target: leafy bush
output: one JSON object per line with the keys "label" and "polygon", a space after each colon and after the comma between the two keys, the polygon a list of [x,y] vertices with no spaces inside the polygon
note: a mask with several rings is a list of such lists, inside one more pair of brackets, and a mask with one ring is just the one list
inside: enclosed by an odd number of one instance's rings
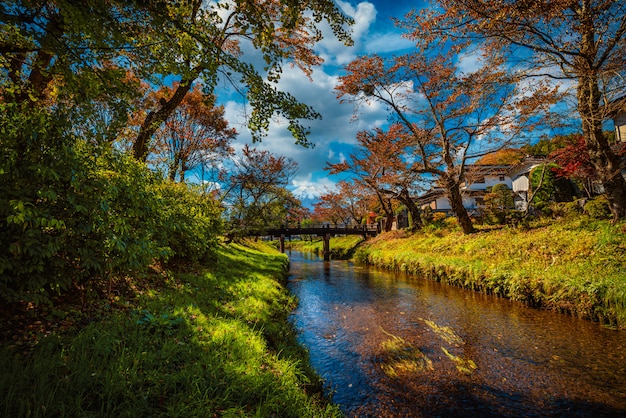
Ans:
{"label": "leafy bush", "polygon": [[497,184],[490,188],[484,199],[484,220],[489,224],[496,224],[503,225],[506,221],[508,212],[514,208],[514,198],[512,190],[506,184]]}
{"label": "leafy bush", "polygon": [[22,113],[17,105],[0,105],[0,151],[3,157],[0,162],[0,245],[7,250],[0,253],[0,298],[10,301],[24,300],[40,303],[49,301],[50,295],[75,286],[90,289],[99,280],[107,280],[114,276],[143,271],[155,260],[171,257],[200,259],[207,256],[215,245],[219,215],[215,205],[185,189],[168,184],[148,170],[146,166],[106,145],[102,146],[69,134],[62,117],[34,111]]}
{"label": "leafy bush", "polygon": [[533,196],[533,200],[531,204],[545,215],[549,216],[551,212],[548,206],[554,199],[556,190],[555,187],[555,175],[553,169],[559,166],[555,165],[557,164],[551,163],[535,167],[530,174],[530,183]]}
{"label": "leafy bush", "polygon": [[583,210],[580,204],[576,200],[571,202],[556,202],[552,204],[552,212],[554,217],[561,218],[563,217],[568,218],[575,218],[582,214]]}
{"label": "leafy bush", "polygon": [[585,214],[595,219],[610,219],[612,216],[610,208],[609,203],[606,197],[602,195],[590,200],[585,204],[583,209]]}
{"label": "leafy bush", "polygon": [[161,208],[158,215],[159,225],[156,231],[156,238],[160,244],[170,250],[171,261],[186,261],[195,262],[214,258],[217,245],[217,237],[221,230],[221,225],[219,209],[216,203],[211,199],[191,190],[184,184],[178,184],[171,182],[163,182],[156,187],[161,199]]}

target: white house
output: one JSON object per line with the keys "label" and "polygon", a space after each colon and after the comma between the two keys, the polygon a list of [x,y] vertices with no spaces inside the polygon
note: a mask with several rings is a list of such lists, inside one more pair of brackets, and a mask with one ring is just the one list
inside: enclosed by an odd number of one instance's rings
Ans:
{"label": "white house", "polygon": [[[616,138],[617,142],[626,142],[626,98],[622,97],[612,103],[617,105],[617,109],[611,115],[612,119],[613,119]],[[622,102],[620,105],[620,100]]]}
{"label": "white house", "polygon": [[[527,157],[517,165],[467,165],[465,175],[465,181],[461,186],[464,206],[470,213],[481,208],[484,202],[484,196],[489,188],[499,184],[504,184],[515,192],[515,209],[520,210],[525,210],[527,206],[528,193],[530,184],[529,177],[533,168],[545,163],[545,158]],[[429,208],[434,211],[451,212],[451,207],[444,188],[435,188],[418,198],[417,203],[422,209]]]}
{"label": "white house", "polygon": [[530,189],[530,172],[536,167],[546,163],[547,162],[545,158],[533,157],[527,157],[516,165],[510,168],[507,176],[512,179],[511,184],[511,188],[515,195],[514,199],[515,209],[523,211],[527,209],[528,203],[528,193]]}

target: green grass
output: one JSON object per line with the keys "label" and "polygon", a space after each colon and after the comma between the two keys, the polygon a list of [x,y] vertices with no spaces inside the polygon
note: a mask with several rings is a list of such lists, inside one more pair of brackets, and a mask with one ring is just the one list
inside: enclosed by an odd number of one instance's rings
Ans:
{"label": "green grass", "polygon": [[217,263],[209,268],[199,268],[193,273],[162,273],[157,282],[138,288],[136,298],[118,303],[123,309],[113,309],[100,319],[85,326],[51,334],[42,339],[28,352],[8,343],[0,349],[0,416],[15,417],[231,417],[250,416],[311,417],[340,416],[339,409],[323,399],[321,382],[309,366],[307,353],[297,342],[287,317],[296,303],[280,282],[288,264],[285,256],[258,244],[256,248],[234,244],[220,247]]}
{"label": "green grass", "polygon": [[[364,241],[363,237],[356,235],[348,235],[346,236],[333,237],[330,241],[331,257],[333,259],[348,259],[352,257],[358,245]],[[295,250],[312,252],[321,256],[323,252],[323,239],[320,237],[314,237],[312,241],[293,241],[289,243],[290,247]]]}

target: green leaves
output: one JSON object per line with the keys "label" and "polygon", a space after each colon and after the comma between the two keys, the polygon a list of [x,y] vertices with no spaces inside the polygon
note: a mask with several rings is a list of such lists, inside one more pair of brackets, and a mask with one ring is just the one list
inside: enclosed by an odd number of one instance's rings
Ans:
{"label": "green leaves", "polygon": [[110,148],[67,134],[65,114],[21,113],[17,107],[8,107],[0,117],[0,127],[20,126],[21,130],[10,130],[0,137],[0,150],[9,157],[0,162],[0,245],[9,250],[0,254],[0,298],[10,301],[46,302],[52,294],[77,286],[86,289],[102,287],[112,276],[144,271],[156,260],[200,260],[211,256],[216,246],[216,235],[220,232],[219,211],[212,200],[186,188],[163,180],[149,171],[145,165]]}

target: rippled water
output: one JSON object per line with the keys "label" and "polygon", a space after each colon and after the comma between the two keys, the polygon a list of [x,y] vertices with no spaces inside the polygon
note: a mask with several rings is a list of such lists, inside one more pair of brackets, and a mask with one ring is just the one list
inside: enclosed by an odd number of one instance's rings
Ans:
{"label": "rippled water", "polygon": [[299,305],[293,314],[293,321],[301,333],[301,341],[310,351],[311,362],[326,382],[328,391],[348,416],[368,417],[495,416],[559,416],[570,417],[626,416],[626,331],[611,330],[594,323],[564,315],[527,308],[517,303],[420,279],[391,273],[342,261],[324,262],[314,255],[292,252],[289,288],[299,299]]}

